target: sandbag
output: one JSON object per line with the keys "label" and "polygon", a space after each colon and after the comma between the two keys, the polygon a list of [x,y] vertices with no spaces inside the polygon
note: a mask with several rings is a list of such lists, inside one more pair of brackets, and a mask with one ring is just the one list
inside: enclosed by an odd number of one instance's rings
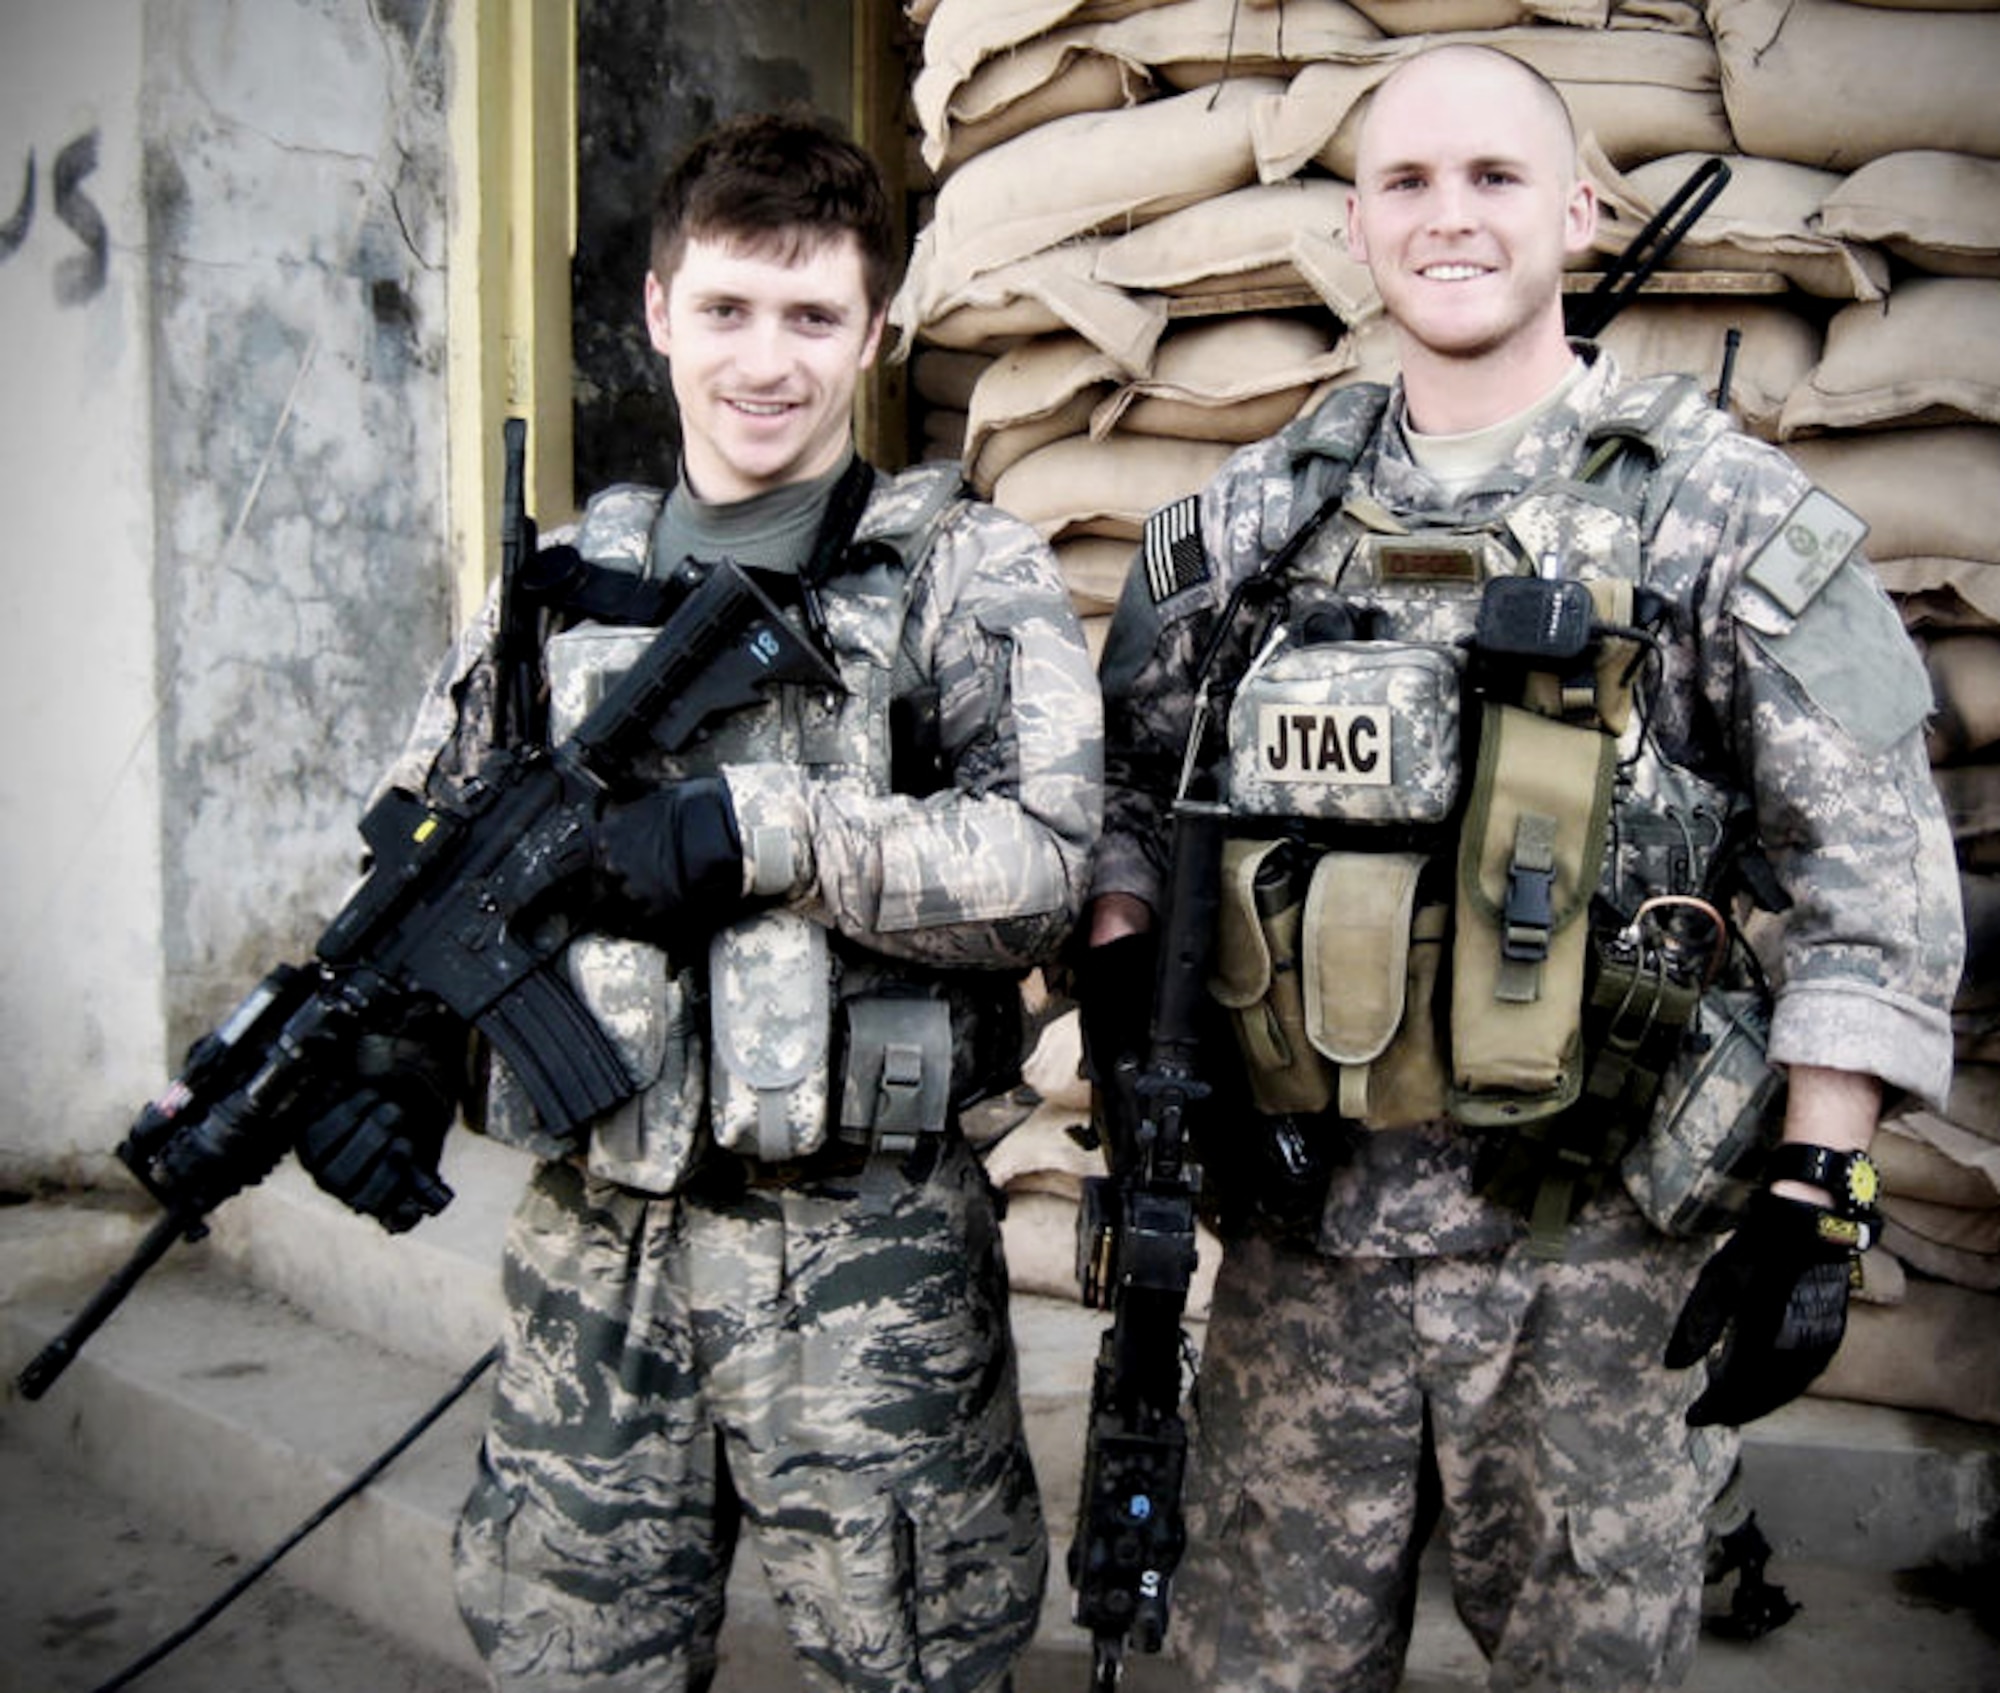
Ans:
{"label": "sandbag", "polygon": [[1935,150],[1919,149],[1890,154],[1859,167],[1828,194],[1813,220],[1824,233],[1847,240],[1874,243],[1907,264],[1933,274],[1984,277],[2000,277],[2000,161]]}
{"label": "sandbag", "polygon": [[2000,568],[1983,562],[1946,558],[1904,558],[1874,561],[1876,573],[1896,603],[1906,628],[1914,632],[1988,628],[2000,623]]}
{"label": "sandbag", "polygon": [[1811,321],[1789,307],[1770,300],[1690,299],[1642,296],[1628,304],[1598,338],[1629,376],[1685,373],[1697,378],[1712,397],[1719,382],[1730,329],[1742,334],[1731,375],[1730,410],[1748,433],[1774,440],[1787,398],[1813,371],[1821,355],[1821,333]]}
{"label": "sandbag", "polygon": [[[1905,1201],[1970,1212],[2000,1209],[2000,1147],[1963,1131],[1940,1137],[1935,1119],[1913,1121],[1902,1117],[1885,1120],[1871,1145],[1871,1155],[1880,1172],[1883,1193]],[[1904,1213],[1901,1219],[1920,1233],[1930,1233],[1918,1218]]]}
{"label": "sandbag", "polygon": [[1083,240],[953,284],[937,262],[934,228],[926,225],[917,238],[902,287],[890,306],[889,321],[899,337],[891,357],[906,358],[917,336],[942,347],[996,351],[1034,336],[1072,330],[1111,357],[1123,370],[1145,370],[1167,321],[1167,303],[1158,296],[1132,294],[1093,280],[1096,246]]}
{"label": "sandbag", "polygon": [[1202,487],[1234,449],[1225,444],[1115,434],[1101,441],[1074,436],[1049,444],[1019,461],[996,481],[992,502],[1028,523],[1051,540],[1081,533],[1137,541],[1145,518],[1156,508]]}
{"label": "sandbag", "polygon": [[1144,69],[1125,58],[1096,49],[1088,28],[1069,28],[1026,41],[1001,55],[987,60],[956,86],[949,85],[950,74],[926,64],[912,83],[911,102],[920,124],[922,160],[935,174],[946,175],[965,160],[1052,120],[1082,112],[1116,110],[1150,97],[1154,84]]}
{"label": "sandbag", "polygon": [[1321,178],[1296,178],[1281,182],[1247,186],[1179,210],[1102,244],[1093,273],[1097,281],[1123,288],[1188,298],[1268,288],[1308,287],[1344,323],[1352,325],[1380,312],[1380,299],[1367,268],[1347,253],[1344,234],[1347,183]]}
{"label": "sandbag", "polygon": [[1088,1114],[1091,1102],[1090,1086],[1081,1073],[1082,1050],[1079,1013],[1072,1009],[1052,1019],[1041,1028],[1029,1057],[1023,1064],[1022,1078],[1049,1110],[1069,1114],[1068,1120],[1074,1120],[1076,1113]]}
{"label": "sandbag", "polygon": [[1109,537],[1075,536],[1056,542],[1053,549],[1072,605],[1080,617],[1109,614],[1115,610],[1135,553],[1131,542]]}
{"label": "sandbag", "polygon": [[1846,1335],[1830,1366],[1806,1391],[1815,1397],[1848,1400],[1944,1414],[1987,1423],[2000,1423],[2000,1299],[1990,1293],[1911,1278],[1901,1301],[1891,1309],[1861,1304],[1850,1306]]}
{"label": "sandbag", "polygon": [[1425,45],[1444,40],[1469,40],[1515,54],[1556,83],[1570,105],[1579,133],[1593,135],[1608,159],[1621,168],[1680,152],[1729,152],[1736,149],[1722,105],[1720,69],[1713,44],[1705,38],[1648,31],[1596,31],[1523,27],[1413,39],[1388,39],[1342,61],[1312,64],[1297,73],[1281,96],[1260,101],[1251,118],[1258,173],[1265,182],[1288,178],[1315,161],[1344,181],[1354,178],[1355,103],[1403,59]]}
{"label": "sandbag", "polygon": [[1899,282],[1885,301],[1845,306],[1832,317],[1819,366],[1787,399],[1779,424],[1781,440],[1827,429],[1895,428],[1958,422],[2000,422],[2000,280],[1914,276]]}
{"label": "sandbag", "polygon": [[1709,19],[1720,61],[1723,98],[1736,143],[1743,152],[1847,171],[1894,152],[1930,148],[2000,158],[2000,100],[1994,99],[1994,70],[2000,63],[2000,14],[1932,12],[1918,20],[1842,0],[1708,0]]}
{"label": "sandbag", "polygon": [[1960,632],[1932,637],[1924,643],[1923,656],[1938,709],[1927,726],[1927,752],[1934,766],[1980,757],[2000,743],[2000,632]]}
{"label": "sandbag", "polygon": [[1288,77],[1305,64],[1346,54],[1355,44],[1379,41],[1382,33],[1360,10],[1342,0],[1288,0],[1283,9],[1246,9],[1236,0],[1172,0],[1093,30],[1093,40],[1100,49],[1128,56],[1155,71],[1167,85],[1185,90],[1210,86],[1225,76]]}
{"label": "sandbag", "polygon": [[1883,561],[1931,557],[1983,561],[2000,566],[2000,426],[1967,424],[1807,437],[1788,443],[1787,451],[1812,479],[1871,526],[1864,547],[1879,567]]}
{"label": "sandbag", "polygon": [[1323,321],[1254,313],[1184,324],[1161,340],[1152,371],[1122,383],[1096,407],[1089,432],[1100,440],[1117,428],[1135,434],[1246,444],[1263,439],[1295,418],[1320,386],[1351,367],[1352,355]]}
{"label": "sandbag", "polygon": [[[1826,199],[1843,181],[1840,174],[1786,161],[1731,155],[1723,158],[1730,172],[1728,182],[1670,254],[1662,269],[1752,272],[1781,276],[1805,293],[1833,299],[1877,300],[1888,290],[1889,268],[1884,254],[1817,228],[1812,221]],[[1583,166],[1600,191],[1600,220],[1594,248],[1602,254],[1621,254],[1651,219],[1712,155],[1677,154],[1643,163],[1628,173],[1618,172],[1592,138],[1583,145]]]}
{"label": "sandbag", "polygon": [[1284,85],[1273,78],[1244,78],[1205,90],[1153,100],[1120,111],[1079,113],[1046,123],[966,161],[942,184],[926,231],[932,244],[930,289],[947,295],[978,277],[1080,236],[1127,228],[1255,180],[1256,169],[1250,143],[1250,110]]}
{"label": "sandbag", "polygon": [[910,359],[910,379],[913,392],[930,405],[966,412],[978,379],[993,361],[990,356],[970,352],[924,348]]}
{"label": "sandbag", "polygon": [[983,498],[988,496],[999,476],[1028,453],[1065,436],[1087,432],[1091,412],[1121,377],[1118,361],[1076,334],[1039,336],[1018,344],[988,364],[970,399],[965,458],[968,477]]}

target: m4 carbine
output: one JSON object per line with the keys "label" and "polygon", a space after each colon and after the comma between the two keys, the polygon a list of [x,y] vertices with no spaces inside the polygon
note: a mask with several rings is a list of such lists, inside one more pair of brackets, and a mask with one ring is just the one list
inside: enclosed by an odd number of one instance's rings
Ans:
{"label": "m4 carbine", "polygon": [[[356,1043],[365,1035],[395,1028],[413,1009],[444,1013],[479,1030],[511,1067],[550,1133],[568,1135],[634,1095],[637,1086],[607,1034],[567,983],[560,954],[590,916],[592,826],[604,802],[630,783],[642,752],[679,750],[710,717],[749,705],[776,682],[840,689],[839,674],[741,569],[725,560],[694,585],[629,670],[573,733],[552,749],[531,739],[490,752],[458,801],[438,805],[393,789],[370,808],[359,826],[373,857],[368,875],[319,938],[311,962],[275,968],[221,1024],[191,1045],[181,1074],[139,1113],[116,1154],[166,1209],[131,1257],[17,1379],[24,1397],[38,1399],[143,1275],[178,1238],[200,1239],[207,1213],[272,1171],[310,1124],[356,1089]],[[412,1209],[434,1215],[452,1196],[444,1183],[419,1172]]]}
{"label": "m4 carbine", "polygon": [[1186,1543],[1181,1500],[1188,1437],[1181,1408],[1187,1343],[1181,1324],[1197,1259],[1196,1201],[1200,1173],[1189,1152],[1190,1117],[1210,1091],[1198,1074],[1210,958],[1216,926],[1226,809],[1184,798],[1175,807],[1167,921],[1158,947],[1146,1061],[1121,1057],[1099,1095],[1109,1134],[1109,1176],[1087,1180],[1078,1223],[1078,1266],[1085,1304],[1114,1312],[1095,1359],[1077,1523],[1068,1558],[1075,1621],[1093,1634],[1093,1687],[1104,1693],[1118,1685],[1128,1641],[1147,1653],[1160,1650],[1168,1621],[1172,1577]]}

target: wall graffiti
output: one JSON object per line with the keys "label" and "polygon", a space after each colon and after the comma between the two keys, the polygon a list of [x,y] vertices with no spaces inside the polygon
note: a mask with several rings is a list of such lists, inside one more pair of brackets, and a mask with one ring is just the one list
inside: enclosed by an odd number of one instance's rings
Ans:
{"label": "wall graffiti", "polygon": [[[59,306],[84,305],[104,290],[108,268],[109,240],[105,219],[82,185],[98,165],[99,131],[93,129],[65,144],[55,157],[50,194],[55,218],[82,244],[83,252],[66,254],[54,265],[52,283]],[[0,223],[0,265],[11,261],[25,244],[34,224],[38,200],[38,175],[35,151],[30,147],[24,164],[21,190],[15,207]]]}

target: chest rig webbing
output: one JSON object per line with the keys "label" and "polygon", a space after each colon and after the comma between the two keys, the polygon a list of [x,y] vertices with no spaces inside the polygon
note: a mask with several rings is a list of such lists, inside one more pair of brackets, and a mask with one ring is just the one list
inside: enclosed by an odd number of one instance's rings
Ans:
{"label": "chest rig webbing", "polygon": [[[943,1125],[952,1091],[955,1029],[948,999],[872,957],[853,956],[823,925],[780,907],[732,923],[699,958],[677,958],[640,939],[586,934],[571,942],[566,960],[571,979],[642,1085],[634,1100],[593,1124],[585,1157],[595,1174],[644,1192],[674,1192],[721,1147],[779,1176],[852,1127],[860,1148],[900,1152]],[[902,650],[915,572],[962,489],[958,477],[933,466],[907,472],[878,488],[874,472],[859,461],[834,490],[813,554],[792,584],[772,582],[773,591],[812,631],[841,677],[840,691],[780,685],[761,702],[721,717],[678,754],[656,753],[638,774],[664,783],[743,764],[784,763],[887,791],[933,780],[919,666]],[[597,496],[579,523],[572,556],[542,573],[560,626],[543,645],[552,735],[584,717],[653,637],[690,564],[655,572],[653,535],[667,496],[661,490],[624,487]],[[503,1074],[496,1078],[491,1131],[546,1157],[575,1153],[542,1132]],[[783,891],[790,849],[757,840],[746,839],[759,891]]]}
{"label": "chest rig webbing", "polygon": [[1593,429],[1574,476],[1543,478],[1472,523],[1411,523],[1345,494],[1352,463],[1316,459],[1300,479],[1310,513],[1219,618],[1209,652],[1227,702],[1219,764],[1237,838],[1228,847],[1215,993],[1232,1012],[1254,1098],[1269,1113],[1323,1113],[1381,1129],[1447,1116],[1489,1135],[1489,1189],[1534,1213],[1538,1238],[1551,1239],[1643,1119],[1692,1013],[1724,919],[1701,894],[1706,862],[1664,874],[1646,853],[1612,852],[1613,841],[1653,836],[1657,796],[1684,786],[1634,721],[1645,663],[1675,598],[1644,580],[1651,528],[1682,468],[1673,453],[1702,399],[1688,382],[1628,387]]}

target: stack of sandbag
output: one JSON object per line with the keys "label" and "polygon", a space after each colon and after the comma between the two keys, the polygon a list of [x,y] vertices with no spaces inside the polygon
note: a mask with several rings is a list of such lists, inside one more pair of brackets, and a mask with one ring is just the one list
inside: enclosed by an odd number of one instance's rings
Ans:
{"label": "stack of sandbag", "polygon": [[[1086,1148],[1077,1131],[1087,1127],[1092,1113],[1089,1086],[1082,1076],[1079,1018],[1072,1008],[1045,1024],[1022,1074],[1033,1109],[980,1151],[989,1177],[1004,1199],[1002,1230],[1012,1288],[1072,1301],[1083,1298],[1077,1264],[1077,1223],[1084,1180],[1107,1172],[1102,1149]],[[1186,1310],[1191,1320],[1205,1319],[1220,1257],[1219,1242],[1205,1224],[1197,1224],[1197,1262]]]}

